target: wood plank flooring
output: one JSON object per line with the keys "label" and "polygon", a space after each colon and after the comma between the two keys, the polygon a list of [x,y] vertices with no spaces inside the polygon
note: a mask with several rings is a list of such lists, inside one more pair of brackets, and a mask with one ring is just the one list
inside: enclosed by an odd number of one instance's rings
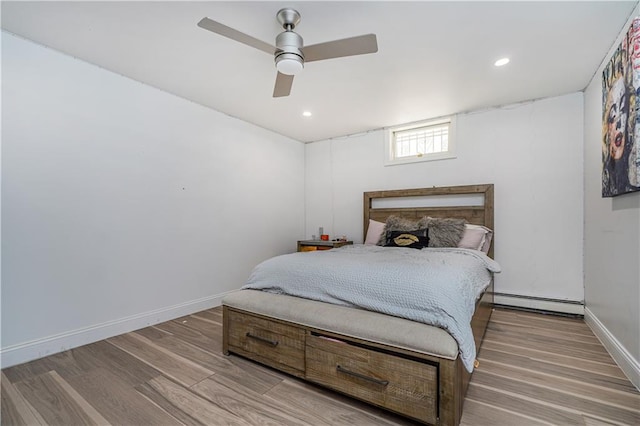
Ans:
{"label": "wood plank flooring", "polygon": [[[215,308],[3,370],[1,377],[1,425],[87,425],[92,424],[145,425],[414,425],[411,421],[235,356],[222,356],[222,308]],[[480,364],[473,375],[465,401],[462,422],[463,426],[490,425],[640,425],[640,394],[626,378],[591,331],[582,320],[500,309],[493,313],[478,359]]]}

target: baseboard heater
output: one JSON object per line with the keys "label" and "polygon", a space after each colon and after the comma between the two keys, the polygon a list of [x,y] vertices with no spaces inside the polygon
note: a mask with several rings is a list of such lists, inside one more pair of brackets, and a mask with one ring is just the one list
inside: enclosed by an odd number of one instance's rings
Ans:
{"label": "baseboard heater", "polygon": [[547,298],[494,292],[494,304],[499,307],[500,306],[538,312],[544,312],[574,316],[584,316],[584,302],[560,299]]}

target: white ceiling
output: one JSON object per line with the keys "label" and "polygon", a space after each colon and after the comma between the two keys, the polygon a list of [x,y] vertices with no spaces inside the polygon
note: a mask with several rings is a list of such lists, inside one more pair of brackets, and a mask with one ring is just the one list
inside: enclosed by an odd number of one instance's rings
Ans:
{"label": "white ceiling", "polygon": [[[2,29],[144,83],[303,142],[314,141],[456,113],[579,91],[585,89],[636,5],[635,1],[509,2],[183,2],[2,2]],[[270,55],[197,27],[197,21],[206,16],[272,44],[281,29],[274,16],[281,7],[294,7],[303,15],[297,30],[307,45],[369,33],[377,33],[379,53],[310,63],[295,79],[290,97],[271,98],[276,71]],[[492,62],[507,55],[512,63],[497,69]],[[301,117],[304,109],[313,112],[312,118]]]}

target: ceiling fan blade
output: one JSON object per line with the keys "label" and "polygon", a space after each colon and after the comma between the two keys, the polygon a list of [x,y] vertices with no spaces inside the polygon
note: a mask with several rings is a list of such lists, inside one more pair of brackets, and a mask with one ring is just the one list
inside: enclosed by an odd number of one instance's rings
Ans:
{"label": "ceiling fan blade", "polygon": [[291,89],[294,77],[293,75],[289,75],[278,72],[276,79],[273,95],[273,97],[282,97],[289,96]]}
{"label": "ceiling fan blade", "polygon": [[375,33],[359,36],[306,46],[302,50],[305,58],[305,62],[309,62],[328,59],[365,54],[374,53],[378,51],[377,41]]}
{"label": "ceiling fan blade", "polygon": [[199,21],[197,25],[202,28],[234,40],[272,55],[275,53],[276,47],[270,44],[241,32],[218,22],[206,17]]}

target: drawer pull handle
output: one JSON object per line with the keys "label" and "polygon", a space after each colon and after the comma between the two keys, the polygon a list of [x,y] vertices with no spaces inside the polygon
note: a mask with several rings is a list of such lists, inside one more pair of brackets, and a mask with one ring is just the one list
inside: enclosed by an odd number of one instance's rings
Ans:
{"label": "drawer pull handle", "polygon": [[246,337],[251,338],[270,345],[275,347],[276,346],[277,346],[279,342],[277,341],[267,339],[259,336],[253,335],[249,332],[247,332],[246,335]]}
{"label": "drawer pull handle", "polygon": [[346,369],[339,365],[336,366],[336,371],[350,375],[374,383],[384,386],[388,386],[389,382],[388,380],[382,380],[351,371]]}

